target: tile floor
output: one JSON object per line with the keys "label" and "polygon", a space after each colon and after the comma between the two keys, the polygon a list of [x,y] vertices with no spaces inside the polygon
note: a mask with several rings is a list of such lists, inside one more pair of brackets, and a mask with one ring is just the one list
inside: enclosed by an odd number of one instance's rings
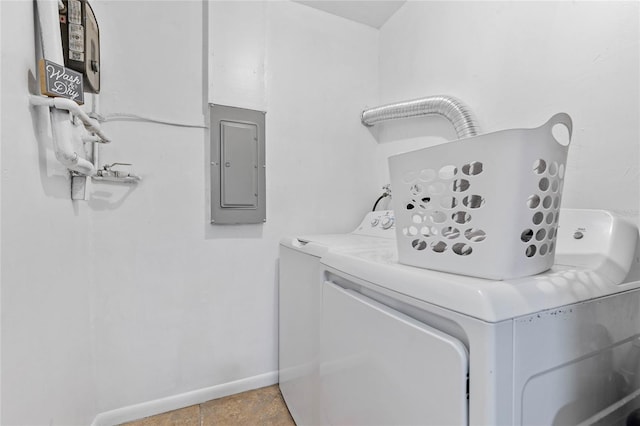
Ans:
{"label": "tile floor", "polygon": [[200,404],[127,423],[121,426],[268,426],[296,426],[288,411],[277,384],[271,386],[213,400]]}

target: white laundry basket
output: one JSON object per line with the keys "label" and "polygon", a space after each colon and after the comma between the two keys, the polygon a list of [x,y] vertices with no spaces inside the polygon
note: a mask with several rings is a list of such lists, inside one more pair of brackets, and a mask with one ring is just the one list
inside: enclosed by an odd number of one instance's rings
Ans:
{"label": "white laundry basket", "polygon": [[572,121],[568,114],[558,113],[542,126],[534,129],[512,129],[467,138],[389,157],[389,163],[394,202],[399,261],[404,264],[459,274],[492,279],[508,279],[531,275],[547,270],[554,262],[556,234],[569,141],[563,145],[553,136],[552,129],[557,125],[566,125],[571,139]]}

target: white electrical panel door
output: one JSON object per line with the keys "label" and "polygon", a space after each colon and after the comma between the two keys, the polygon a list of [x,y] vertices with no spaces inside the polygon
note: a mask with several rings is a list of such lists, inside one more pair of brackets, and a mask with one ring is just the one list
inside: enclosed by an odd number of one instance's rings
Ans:
{"label": "white electrical panel door", "polygon": [[218,224],[258,224],[266,221],[266,187],[265,178],[266,174],[265,153],[265,112],[227,106],[210,104],[210,142],[211,223]]}
{"label": "white electrical panel door", "polygon": [[325,424],[338,425],[468,425],[467,377],[468,371],[468,354],[463,344],[458,340],[352,290],[345,289],[328,281],[323,284],[321,335],[321,358],[320,367],[321,401]]}
{"label": "white electrical panel door", "polygon": [[258,162],[258,142],[257,128],[255,124],[221,121],[220,125],[221,131],[221,150],[222,157],[221,190],[222,194],[221,203],[222,207],[256,207],[258,196],[258,176],[257,172]]}

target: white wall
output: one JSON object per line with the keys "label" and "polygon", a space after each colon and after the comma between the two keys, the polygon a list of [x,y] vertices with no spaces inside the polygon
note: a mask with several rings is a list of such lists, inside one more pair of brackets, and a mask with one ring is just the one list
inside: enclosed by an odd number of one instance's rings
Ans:
{"label": "white wall", "polygon": [[[229,33],[239,21],[219,17],[236,13],[238,2],[162,1],[118,1],[96,0],[92,2],[101,30],[102,82],[101,113],[123,112],[182,123],[206,124],[208,100],[267,110],[267,221],[264,225],[216,226],[209,224],[208,130],[134,122],[110,122],[103,127],[114,143],[101,148],[101,163],[131,162],[144,180],[135,187],[93,183],[86,202],[70,202],[67,174],[52,156],[50,138],[39,135],[48,129],[29,109],[26,98],[28,72],[35,69],[32,1],[1,2],[2,12],[2,406],[2,424],[88,425],[97,413],[103,413],[95,423],[104,424],[147,410],[170,409],[174,405],[277,380],[277,271],[278,241],[282,236],[302,233],[339,232],[352,230],[379,194],[373,169],[375,142],[359,122],[360,108],[377,97],[377,30],[290,2],[245,3],[259,28],[259,52],[249,52],[251,60],[259,59],[255,74],[243,74],[242,62],[232,60],[242,47]],[[246,82],[255,77],[260,84],[255,92],[229,92],[232,81]],[[208,82],[209,55],[227,57],[225,74],[212,62],[212,82]],[[76,271],[61,265],[68,258]],[[134,407],[155,400],[159,404]],[[212,8],[210,34],[208,6]]]}
{"label": "white wall", "polygon": [[[377,194],[371,165],[375,143],[358,122],[359,101],[376,96],[377,31],[290,2],[262,3],[212,2],[209,38],[205,38],[207,11],[200,2],[98,2],[103,37],[103,57],[115,59],[103,62],[105,88],[100,100],[103,112],[123,111],[191,123],[204,122],[206,99],[229,105],[267,110],[267,221],[265,225],[221,226],[209,225],[209,148],[207,131],[134,123],[110,124],[104,127],[114,134],[114,147],[102,149],[104,161],[132,161],[145,181],[128,194],[122,188],[100,187],[88,203],[93,211],[93,237],[95,254],[95,331],[99,411],[106,410],[277,371],[277,271],[278,241],[284,235],[305,232],[344,231],[354,227]],[[232,33],[242,26],[234,14],[238,7],[254,22],[245,44]],[[155,17],[145,21],[145,31],[140,35],[139,18],[142,9]],[[213,55],[211,83],[206,82],[207,50]],[[234,82],[251,88],[233,92]]]}
{"label": "white wall", "polygon": [[36,71],[33,6],[31,1],[1,1],[2,35],[1,123],[2,192],[1,227],[2,298],[1,302],[2,366],[1,397],[3,425],[30,424],[89,424],[96,412],[91,345],[90,301],[92,287],[90,258],[90,210],[86,204],[74,204],[69,199],[70,185],[65,168],[55,161],[52,151],[48,115],[39,109],[30,108],[28,102],[29,85]]}
{"label": "white wall", "polygon": [[209,100],[213,103],[256,109],[266,109],[268,220],[264,232],[275,239],[284,231],[296,233],[345,232],[354,228],[380,192],[375,181],[373,153],[377,145],[358,119],[363,106],[377,99],[377,30],[299,4],[286,1],[264,2],[215,2],[211,3],[210,47],[211,59]]}
{"label": "white wall", "polygon": [[[568,112],[574,120],[574,137],[569,153],[563,201],[565,207],[606,209],[618,212],[637,222],[640,201],[639,54],[639,6],[637,2],[432,2],[408,1],[382,28],[380,34],[380,96],[383,103],[439,94],[454,95],[466,102],[475,112],[484,131],[488,132],[510,128],[535,127],[544,123],[554,112]],[[411,120],[380,127],[376,136],[380,142],[378,161],[381,182],[387,179],[385,164],[387,154],[410,148],[438,143],[455,136],[443,119]]]}

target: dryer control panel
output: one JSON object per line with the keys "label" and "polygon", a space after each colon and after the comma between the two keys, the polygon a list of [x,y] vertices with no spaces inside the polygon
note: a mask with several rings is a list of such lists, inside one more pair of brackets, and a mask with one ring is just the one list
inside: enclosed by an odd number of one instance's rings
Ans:
{"label": "dryer control panel", "polygon": [[557,234],[557,245],[555,255],[555,264],[562,265],[587,268],[598,273],[617,284],[623,283],[634,262],[634,255],[638,241],[638,230],[633,224],[622,217],[608,211],[583,209],[561,209]]}
{"label": "dryer control panel", "polygon": [[368,213],[353,233],[355,234],[373,236],[377,236],[390,239],[395,238],[395,218],[392,210],[385,210],[383,211],[373,211]]}

